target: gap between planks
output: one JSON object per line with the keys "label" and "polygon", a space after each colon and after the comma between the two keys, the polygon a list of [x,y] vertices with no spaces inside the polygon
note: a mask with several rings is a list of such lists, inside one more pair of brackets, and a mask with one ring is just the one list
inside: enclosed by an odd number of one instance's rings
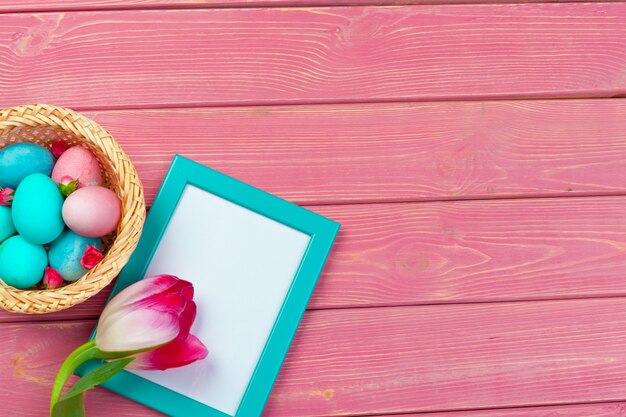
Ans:
{"label": "gap between planks", "polygon": [[615,400],[611,401],[581,402],[506,407],[440,411],[432,411],[405,413],[379,414],[366,414],[352,415],[352,417],[623,417],[626,412],[626,402],[621,400]]}
{"label": "gap between planks", "polygon": [[425,199],[387,200],[389,201],[370,201],[366,200],[362,201],[357,200],[346,202],[339,201],[335,202],[331,201],[327,202],[310,203],[306,205],[312,207],[357,205],[369,205],[388,204],[392,205],[399,204],[411,204],[415,203],[426,204],[446,202],[481,201],[504,200],[525,200],[548,199],[560,199],[564,198],[573,199],[581,199],[601,197],[612,197],[616,198],[626,196],[626,193],[620,192],[600,192],[596,193],[592,192],[574,194],[565,192],[561,194],[556,193],[547,195],[526,195],[522,194],[516,195],[508,195],[488,197],[480,196],[481,197],[449,198],[443,197],[431,200]]}
{"label": "gap between planks", "polygon": [[270,103],[262,102],[247,102],[218,104],[204,103],[185,103],[130,105],[112,105],[84,106],[80,105],[72,106],[73,110],[81,112],[131,111],[176,110],[214,109],[243,108],[265,108],[331,106],[381,105],[390,104],[431,104],[446,103],[515,102],[554,102],[606,100],[626,100],[626,93],[611,95],[567,96],[523,97],[494,97],[490,96],[482,97],[478,96],[474,97],[452,98],[441,97],[427,98],[370,99],[358,100],[330,100],[308,101],[274,101]]}
{"label": "gap between planks", "polygon": [[[591,0],[201,0],[135,0],[131,1],[121,0],[82,0],[56,2],[44,0],[35,0],[21,1],[18,5],[12,0],[0,0],[0,14],[27,13],[86,12],[95,12],[141,10],[183,10],[241,8],[270,8],[333,7],[352,7],[365,6],[380,7],[418,5],[430,6],[435,5],[464,5],[497,4],[562,3],[589,3]],[[624,0],[600,0],[593,3],[616,3]]]}
{"label": "gap between planks", "polygon": [[[337,311],[346,311],[375,309],[383,311],[387,310],[407,308],[430,308],[434,306],[451,307],[459,306],[486,305],[513,305],[527,303],[574,302],[585,301],[599,301],[617,299],[621,299],[626,300],[626,290],[624,294],[599,296],[560,297],[546,298],[528,298],[516,300],[505,300],[450,302],[415,303],[397,304],[392,305],[386,304],[382,304],[378,305],[374,304],[360,306],[356,305],[352,306],[322,307],[307,308],[306,312]],[[59,312],[41,315],[34,314],[30,315],[21,315],[14,313],[10,313],[10,317],[14,316],[14,320],[4,318],[5,312],[0,310],[0,327],[5,324],[16,324],[20,323],[39,324],[52,324],[56,322],[69,323],[80,323],[97,320],[100,316],[100,312],[96,312],[92,315],[87,315],[75,317],[69,316],[65,317],[64,314],[68,310],[62,310]],[[107,299],[110,288],[102,291],[107,294]],[[463,410],[450,410],[453,411],[465,411]],[[579,403],[567,403],[570,405]],[[104,300],[101,306],[104,307]]]}

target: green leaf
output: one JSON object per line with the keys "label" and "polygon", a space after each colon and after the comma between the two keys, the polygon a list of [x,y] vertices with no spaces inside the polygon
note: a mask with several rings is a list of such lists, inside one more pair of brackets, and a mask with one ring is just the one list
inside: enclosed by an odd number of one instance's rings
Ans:
{"label": "green leaf", "polygon": [[59,402],[55,405],[51,414],[51,417],[85,417],[84,399],[84,395],[80,393],[69,398],[63,400]]}
{"label": "green leaf", "polygon": [[106,362],[101,366],[85,374],[66,394],[63,398],[64,401],[78,395],[103,383],[119,372],[127,365],[135,359],[134,357],[130,357],[110,362]]}

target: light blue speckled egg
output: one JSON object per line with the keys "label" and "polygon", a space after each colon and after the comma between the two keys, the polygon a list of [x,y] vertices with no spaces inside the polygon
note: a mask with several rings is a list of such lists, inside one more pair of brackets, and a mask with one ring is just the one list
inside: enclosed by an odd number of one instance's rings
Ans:
{"label": "light blue speckled egg", "polygon": [[6,239],[0,246],[0,278],[7,284],[19,289],[25,289],[33,286],[40,282],[43,277],[44,271],[47,264],[47,256],[44,247],[40,245],[34,245],[29,243],[19,235]]}
{"label": "light blue speckled egg", "polygon": [[21,182],[26,177],[34,173],[41,173],[45,175],[50,176],[54,163],[54,159],[52,153],[48,149],[38,145],[29,143],[18,143],[6,147],[0,151],[0,187],[8,187],[15,189]]}
{"label": "light blue speckled egg", "polygon": [[43,174],[37,173],[30,175],[23,180],[15,191],[12,204],[12,216],[14,225],[17,231],[24,239],[33,244],[46,244],[51,242],[61,234],[65,226],[62,217],[63,198],[57,186],[50,178]]}
{"label": "light blue speckled egg", "polygon": [[81,266],[80,261],[88,244],[102,250],[101,239],[81,236],[68,229],[66,229],[51,245],[49,250],[48,257],[50,266],[56,270],[62,277],[65,281],[76,281],[89,271]]}
{"label": "light blue speckled egg", "polygon": [[14,235],[17,232],[13,224],[11,209],[5,206],[0,206],[0,244],[9,237]]}

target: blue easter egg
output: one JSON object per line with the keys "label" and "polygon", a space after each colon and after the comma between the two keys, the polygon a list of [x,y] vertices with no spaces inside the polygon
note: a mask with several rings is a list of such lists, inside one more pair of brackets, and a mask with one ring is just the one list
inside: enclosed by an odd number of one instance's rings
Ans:
{"label": "blue easter egg", "polygon": [[23,289],[31,287],[37,284],[43,277],[44,271],[47,264],[47,257],[46,252],[43,246],[30,244],[21,236],[17,235],[5,240],[0,246],[0,277],[6,284],[19,289]]}
{"label": "blue easter egg", "polygon": [[9,187],[13,189],[17,188],[23,179],[34,173],[39,173],[50,176],[54,163],[54,159],[52,153],[48,149],[38,145],[29,143],[18,143],[6,147],[0,151],[0,187]]}
{"label": "blue easter egg", "polygon": [[65,281],[76,281],[89,271],[81,266],[80,261],[88,244],[102,250],[101,239],[81,236],[70,230],[66,229],[51,245],[49,250],[48,257],[50,266],[56,270],[62,277]]}
{"label": "blue easter egg", "polygon": [[0,244],[9,237],[14,235],[17,232],[13,224],[11,209],[5,206],[0,206]]}
{"label": "blue easter egg", "polygon": [[12,204],[12,216],[14,225],[17,231],[24,239],[33,244],[46,244],[51,242],[59,236],[65,227],[62,217],[63,198],[57,186],[50,178],[40,173],[30,175],[23,180],[15,191]]}

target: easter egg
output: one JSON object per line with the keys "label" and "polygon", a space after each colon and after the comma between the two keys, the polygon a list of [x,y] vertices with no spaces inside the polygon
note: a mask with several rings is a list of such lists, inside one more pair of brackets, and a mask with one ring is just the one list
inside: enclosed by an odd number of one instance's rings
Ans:
{"label": "easter egg", "polygon": [[21,236],[17,235],[5,240],[0,246],[0,277],[6,284],[19,289],[23,289],[31,287],[37,284],[43,278],[44,270],[47,265],[47,255],[43,246],[39,245],[34,245],[28,242]]}
{"label": "easter egg", "polygon": [[57,161],[52,171],[51,177],[57,184],[62,182],[63,177],[70,177],[74,180],[78,179],[79,183],[79,187],[102,185],[102,174],[97,160],[91,152],[82,146],[74,146],[63,153]]}
{"label": "easter egg", "polygon": [[34,173],[40,173],[49,176],[52,170],[54,162],[52,154],[48,149],[38,145],[29,143],[18,143],[6,147],[0,151],[0,187],[9,187],[15,189],[24,178]]}
{"label": "easter egg", "polygon": [[0,244],[9,237],[15,234],[16,230],[13,224],[11,209],[5,206],[0,206]]}
{"label": "easter egg", "polygon": [[49,265],[57,271],[65,281],[76,281],[89,271],[84,268],[80,262],[88,244],[102,250],[100,239],[81,236],[70,230],[66,229],[51,245],[48,253]]}
{"label": "easter egg", "polygon": [[62,214],[63,198],[56,184],[47,176],[38,173],[30,175],[23,180],[15,191],[12,204],[12,216],[14,225],[17,231],[24,239],[33,244],[45,244],[49,243],[58,237],[64,229]]}
{"label": "easter egg", "polygon": [[114,192],[106,188],[99,186],[88,186],[77,190],[68,196],[64,203],[62,212],[64,221],[70,229],[80,235],[88,237],[101,237],[113,232],[116,228],[121,216],[121,201]]}

